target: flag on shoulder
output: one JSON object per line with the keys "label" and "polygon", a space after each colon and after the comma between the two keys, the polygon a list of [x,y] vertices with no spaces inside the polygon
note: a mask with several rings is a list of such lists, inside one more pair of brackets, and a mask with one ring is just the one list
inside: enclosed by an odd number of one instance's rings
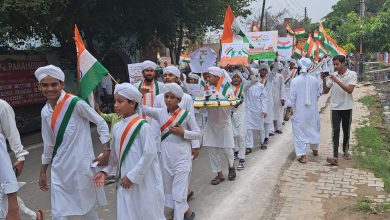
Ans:
{"label": "flag on shoulder", "polygon": [[108,75],[109,71],[93,56],[87,51],[83,42],[81,36],[77,27],[75,24],[74,33],[74,38],[76,46],[77,54],[78,79],[79,87],[79,96],[84,100],[88,100],[90,105],[93,107],[94,104],[93,93],[94,90],[104,77]]}

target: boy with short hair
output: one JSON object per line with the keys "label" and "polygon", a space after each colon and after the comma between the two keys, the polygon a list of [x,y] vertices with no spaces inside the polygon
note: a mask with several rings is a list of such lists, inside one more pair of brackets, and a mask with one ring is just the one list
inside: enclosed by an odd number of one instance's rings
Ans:
{"label": "boy with short hair", "polygon": [[[60,68],[52,65],[48,65],[37,69],[34,74],[39,82],[39,88],[47,99],[47,103],[43,108],[41,113],[42,121],[42,135],[44,146],[44,151],[42,155],[42,164],[39,179],[39,186],[42,191],[49,191],[46,173],[50,164],[51,166],[51,195],[52,215],[54,220],[66,220],[70,216],[81,216],[86,219],[91,220],[99,220],[95,207],[97,203],[105,206],[107,202],[105,197],[104,190],[95,188],[92,180],[94,173],[90,165],[94,161],[98,161],[98,165],[106,165],[110,154],[109,141],[110,137],[107,123],[100,117],[92,107],[77,97],[64,91],[65,82],[65,76]],[[90,122],[96,123],[100,141],[103,143],[103,155],[95,160],[91,136],[90,126]]]}

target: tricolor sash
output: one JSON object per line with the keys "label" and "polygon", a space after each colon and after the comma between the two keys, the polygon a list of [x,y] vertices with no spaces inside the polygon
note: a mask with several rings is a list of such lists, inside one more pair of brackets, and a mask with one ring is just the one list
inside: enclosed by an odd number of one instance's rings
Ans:
{"label": "tricolor sash", "polygon": [[242,95],[243,89],[243,85],[239,86],[236,86],[234,92],[234,96],[240,98]]}
{"label": "tricolor sash", "polygon": [[266,86],[268,81],[267,77],[262,78],[264,79],[260,79],[260,83],[265,87]]}
{"label": "tricolor sash", "polygon": [[179,108],[174,112],[174,113],[168,120],[160,129],[161,133],[161,141],[162,141],[168,137],[171,133],[169,130],[169,128],[176,125],[176,124],[181,125],[187,117],[189,113],[189,112],[183,109]]}
{"label": "tricolor sash", "polygon": [[[143,95],[143,105],[151,107],[153,107],[154,103],[154,97],[158,95],[159,93],[159,86],[157,80],[153,80],[154,84],[153,82],[149,87],[148,85],[149,93],[146,93],[150,95],[150,103],[147,103],[147,94]],[[143,80],[142,83],[139,84],[138,90],[140,91],[142,87],[145,87],[145,83]],[[144,120],[146,117],[145,113],[143,116]]]}
{"label": "tricolor sash", "polygon": [[294,68],[291,72],[291,74],[290,74],[285,78],[284,83],[287,84],[289,80],[295,78],[298,72],[296,68]]}
{"label": "tricolor sash", "polygon": [[62,143],[64,134],[77,102],[81,100],[80,98],[67,93],[64,97],[56,106],[53,112],[52,118],[51,121],[51,130],[53,131],[55,138],[55,144],[53,150],[51,162],[53,162],[53,160],[57,153],[58,149]]}
{"label": "tricolor sash", "polygon": [[[119,168],[117,171],[117,183],[118,183],[121,177],[121,168],[123,163],[135,140],[135,139],[139,133],[140,129],[141,129],[142,125],[146,123],[146,121],[142,119],[143,118],[137,116],[128,123],[123,132],[121,136],[118,155]],[[127,144],[126,145],[124,149],[123,148],[125,142]]]}

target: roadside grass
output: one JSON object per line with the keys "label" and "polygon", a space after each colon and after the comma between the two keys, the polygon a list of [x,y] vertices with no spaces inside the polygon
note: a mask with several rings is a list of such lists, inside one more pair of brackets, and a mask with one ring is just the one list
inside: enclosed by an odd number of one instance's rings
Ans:
{"label": "roadside grass", "polygon": [[[384,183],[386,192],[390,192],[390,126],[385,124],[382,107],[378,98],[374,96],[367,96],[357,100],[367,106],[370,112],[370,114],[360,127],[356,129],[355,133],[357,141],[357,146],[354,147],[354,151],[356,166],[359,168],[363,168],[371,170],[375,176],[382,179]],[[361,203],[359,208],[364,209],[365,204]]]}
{"label": "roadside grass", "polygon": [[390,204],[376,204],[369,201],[365,199],[361,199],[363,200],[359,200],[355,206],[353,208],[357,211],[358,211],[371,214],[377,214],[386,212],[390,211]]}

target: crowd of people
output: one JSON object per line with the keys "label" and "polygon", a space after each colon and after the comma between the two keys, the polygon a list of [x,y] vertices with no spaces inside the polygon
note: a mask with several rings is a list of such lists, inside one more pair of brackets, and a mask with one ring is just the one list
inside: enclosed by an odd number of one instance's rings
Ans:
{"label": "crowd of people", "polygon": [[[213,186],[225,181],[224,172],[228,180],[233,181],[237,178],[237,170],[242,170],[249,165],[244,159],[256,149],[266,150],[273,137],[278,138],[283,132],[285,123],[291,118],[295,151],[300,163],[307,163],[307,145],[311,145],[314,156],[318,156],[318,145],[320,141],[320,120],[317,104],[319,96],[330,91],[334,134],[333,138],[335,154],[326,160],[333,165],[337,165],[340,121],[344,130],[343,159],[352,158],[348,152],[349,128],[352,112],[351,94],[356,83],[356,73],[346,69],[344,56],[325,57],[317,64],[306,58],[284,62],[255,61],[248,65],[232,65],[224,67],[210,66],[207,72],[184,74],[174,65],[164,67],[161,78],[156,77],[157,64],[151,61],[144,61],[142,67],[143,80],[134,84],[126,82],[116,85],[113,93],[115,113],[107,114],[101,112],[99,106],[92,107],[76,96],[64,91],[65,74],[60,68],[52,65],[41,67],[34,72],[40,88],[47,101],[41,112],[43,144],[42,164],[39,176],[39,186],[41,191],[51,191],[51,214],[53,220],[64,220],[71,216],[77,216],[89,220],[99,220],[96,205],[107,205],[103,186],[110,180],[116,184],[116,215],[119,220],[137,219],[158,220],[162,219],[191,220],[195,218],[195,213],[186,202],[194,193],[190,188],[192,164],[202,148],[207,148],[211,170],[216,176],[210,182]],[[15,125],[13,111],[6,102],[1,101],[0,113],[8,116],[1,117],[0,153],[1,208],[0,219],[18,220],[21,203],[17,198],[18,183],[16,177],[22,170],[24,158],[28,153],[20,143],[20,137]],[[240,100],[236,105],[228,106],[194,108],[194,99],[201,99],[212,100],[228,100],[233,97]],[[95,158],[91,139],[90,122],[96,125],[102,147],[100,155]],[[10,146],[18,159],[13,168],[7,152],[5,138],[9,140]],[[30,215],[34,219],[43,219],[43,211],[37,211]],[[49,185],[47,173],[49,166],[51,174]],[[106,122],[112,123],[110,129]]]}

